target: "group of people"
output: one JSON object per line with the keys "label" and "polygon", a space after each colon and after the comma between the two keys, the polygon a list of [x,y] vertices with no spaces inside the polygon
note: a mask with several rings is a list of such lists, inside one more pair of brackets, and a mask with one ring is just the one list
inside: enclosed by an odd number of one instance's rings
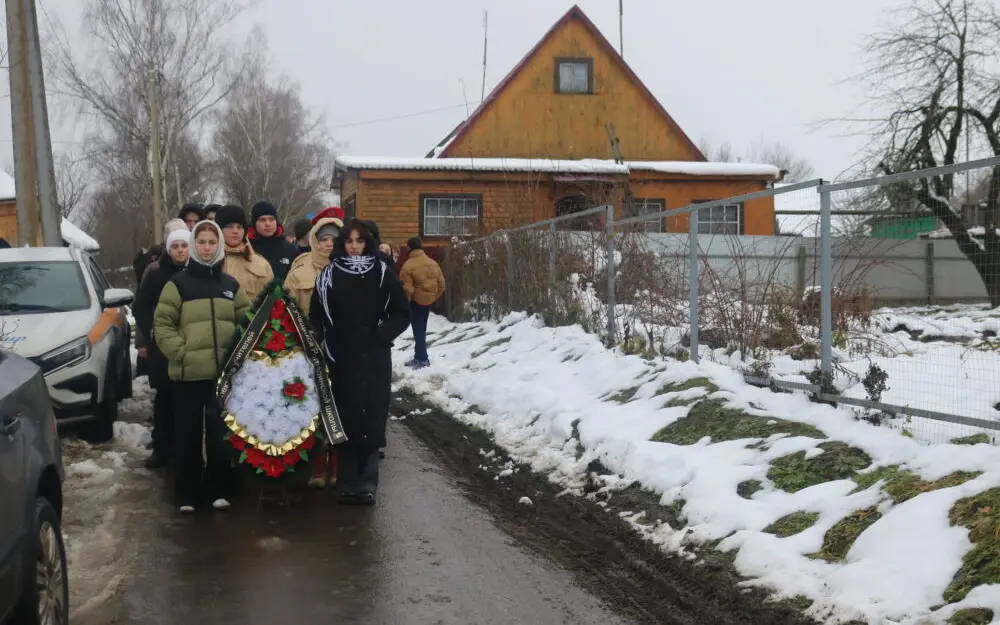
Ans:
{"label": "group of people", "polygon": [[249,215],[238,205],[184,205],[177,217],[165,224],[162,246],[142,251],[134,264],[139,285],[133,309],[141,368],[154,391],[152,450],[146,467],[157,469],[173,461],[176,504],[186,514],[203,505],[226,509],[237,482],[231,448],[225,443],[226,427],[214,390],[236,330],[264,289],[278,279],[302,311],[322,348],[347,442],[314,455],[311,486],[336,485],[342,503],[374,504],[377,489],[380,450],[385,447],[392,370],[391,351],[394,340],[412,324],[416,351],[408,367],[428,366],[425,336],[430,307],[445,291],[444,276],[436,262],[425,254],[419,237],[408,240],[406,261],[397,263],[392,247],[381,242],[377,225],[370,221],[349,220],[339,207],[329,207],[307,220],[299,220],[287,236],[273,204],[259,201]]}

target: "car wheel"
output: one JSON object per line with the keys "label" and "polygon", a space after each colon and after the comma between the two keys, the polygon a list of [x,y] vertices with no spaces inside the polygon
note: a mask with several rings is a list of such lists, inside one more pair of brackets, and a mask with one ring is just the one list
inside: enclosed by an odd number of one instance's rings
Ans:
{"label": "car wheel", "polygon": [[102,401],[97,410],[94,420],[82,428],[79,435],[81,439],[92,444],[104,443],[112,440],[114,436],[114,424],[118,419],[119,400],[117,390],[117,380],[115,380],[114,369],[110,367],[106,374]]}
{"label": "car wheel", "polygon": [[58,517],[52,504],[40,496],[36,501],[34,523],[29,562],[31,568],[26,570],[21,599],[14,614],[13,625],[67,625],[69,621],[69,602],[68,577],[65,548]]}

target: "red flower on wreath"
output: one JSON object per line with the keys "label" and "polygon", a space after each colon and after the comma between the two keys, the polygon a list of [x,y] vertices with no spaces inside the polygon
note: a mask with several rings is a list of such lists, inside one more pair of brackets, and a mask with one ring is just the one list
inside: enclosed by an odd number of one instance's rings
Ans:
{"label": "red flower on wreath", "polygon": [[261,467],[265,462],[267,458],[266,454],[258,448],[249,448],[245,451],[247,463],[254,467]]}
{"label": "red flower on wreath", "polygon": [[247,446],[247,442],[240,436],[233,433],[228,439],[232,447],[236,449],[241,451],[245,450]]}
{"label": "red flower on wreath", "polygon": [[281,329],[288,334],[291,335],[298,334],[293,320],[290,315],[286,314],[281,319]]}
{"label": "red flower on wreath", "polygon": [[286,338],[283,333],[275,331],[265,345],[264,348],[271,352],[282,352],[286,347]]}
{"label": "red flower on wreath", "polygon": [[297,378],[293,381],[285,384],[282,391],[284,395],[296,401],[301,401],[305,398],[306,389],[305,385],[300,378]]}
{"label": "red flower on wreath", "polygon": [[281,458],[270,456],[264,461],[263,469],[266,475],[273,478],[279,477],[284,471],[284,464]]}
{"label": "red flower on wreath", "polygon": [[271,315],[270,315],[272,319],[281,319],[286,313],[286,305],[283,299],[278,299],[275,303],[271,311]]}
{"label": "red flower on wreath", "polygon": [[301,458],[300,453],[298,449],[294,449],[286,453],[282,458],[285,465],[292,466],[296,464]]}
{"label": "red flower on wreath", "polygon": [[315,442],[315,436],[310,436],[301,444],[300,449],[307,451],[311,450],[314,446]]}

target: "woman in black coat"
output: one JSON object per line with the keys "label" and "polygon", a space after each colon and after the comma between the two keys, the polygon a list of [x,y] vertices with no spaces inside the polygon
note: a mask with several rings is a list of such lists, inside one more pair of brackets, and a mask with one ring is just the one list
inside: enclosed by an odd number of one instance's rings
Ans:
{"label": "woman in black coat", "polygon": [[179,272],[183,270],[188,261],[190,244],[190,232],[185,229],[170,232],[164,245],[166,252],[161,255],[153,269],[148,272],[138,288],[133,308],[133,314],[137,325],[143,336],[149,337],[146,358],[150,386],[156,391],[153,408],[152,455],[147,459],[146,468],[153,469],[164,466],[172,454],[173,428],[173,408],[171,398],[170,381],[167,374],[168,362],[157,346],[152,332],[154,312],[164,286]]}
{"label": "woman in black coat", "polygon": [[318,330],[330,371],[334,397],[348,441],[338,447],[338,471],[337,482],[341,502],[374,505],[378,482],[379,447],[384,447],[390,400],[392,342],[409,326],[409,305],[398,277],[385,262],[376,257],[377,245],[369,229],[356,219],[341,231],[331,262],[319,275],[310,308],[311,325]]}

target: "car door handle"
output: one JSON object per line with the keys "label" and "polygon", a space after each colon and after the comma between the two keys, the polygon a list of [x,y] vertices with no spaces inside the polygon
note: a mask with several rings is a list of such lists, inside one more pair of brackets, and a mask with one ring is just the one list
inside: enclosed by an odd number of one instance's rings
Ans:
{"label": "car door handle", "polygon": [[22,425],[22,421],[20,417],[16,416],[4,416],[2,422],[2,433],[7,436],[13,436],[18,431],[19,431]]}

